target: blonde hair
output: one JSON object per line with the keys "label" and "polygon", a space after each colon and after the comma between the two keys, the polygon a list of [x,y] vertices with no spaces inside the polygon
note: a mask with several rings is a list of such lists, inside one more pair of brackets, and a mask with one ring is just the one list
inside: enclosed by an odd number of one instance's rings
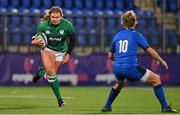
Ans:
{"label": "blonde hair", "polygon": [[63,12],[61,8],[57,6],[53,6],[52,8],[46,10],[45,13],[44,17],[40,20],[43,21],[50,19],[51,13],[60,13],[60,16],[64,17],[63,16]]}
{"label": "blonde hair", "polygon": [[134,29],[137,23],[137,18],[135,12],[132,10],[128,11],[122,16],[122,24],[123,28],[129,28]]}

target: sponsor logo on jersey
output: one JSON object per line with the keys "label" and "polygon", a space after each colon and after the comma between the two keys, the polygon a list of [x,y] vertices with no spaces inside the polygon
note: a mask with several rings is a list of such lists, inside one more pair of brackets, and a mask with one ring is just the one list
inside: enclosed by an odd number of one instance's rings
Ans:
{"label": "sponsor logo on jersey", "polygon": [[60,34],[64,34],[64,30],[59,30]]}
{"label": "sponsor logo on jersey", "polygon": [[49,40],[54,41],[61,41],[62,38],[56,38],[50,37]]}
{"label": "sponsor logo on jersey", "polygon": [[45,32],[46,34],[50,34],[50,30],[46,30]]}

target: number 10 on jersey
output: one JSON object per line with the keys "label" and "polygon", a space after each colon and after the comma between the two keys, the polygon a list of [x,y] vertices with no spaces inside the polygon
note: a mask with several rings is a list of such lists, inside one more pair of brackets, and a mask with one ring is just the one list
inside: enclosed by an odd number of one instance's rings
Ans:
{"label": "number 10 on jersey", "polygon": [[126,40],[120,40],[119,43],[119,53],[126,53],[127,51],[128,45],[128,41]]}

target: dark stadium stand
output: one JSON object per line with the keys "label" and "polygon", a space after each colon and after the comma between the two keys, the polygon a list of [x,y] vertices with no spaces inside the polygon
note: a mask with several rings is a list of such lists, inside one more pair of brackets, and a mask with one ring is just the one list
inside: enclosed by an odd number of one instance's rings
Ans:
{"label": "dark stadium stand", "polygon": [[[100,35],[100,32],[102,28],[102,22],[104,22],[104,43],[108,46],[114,33],[120,28],[120,24],[121,22],[120,17],[123,13],[125,11],[133,9],[136,13],[139,18],[138,20],[139,24],[138,25],[137,30],[143,33],[151,43],[152,45],[157,46],[162,46],[162,29],[160,29],[162,23],[157,20],[161,17],[158,17],[153,10],[145,10],[148,8],[145,6],[139,6],[134,3],[139,0],[0,0],[0,14],[4,14],[2,18],[5,17],[5,13],[11,13],[11,15],[7,17],[9,22],[7,26],[8,27],[7,36],[7,44],[29,44],[32,35],[35,33],[37,21],[44,13],[46,9],[50,8],[51,6],[56,5],[62,7],[65,17],[72,22],[76,29],[78,38],[78,46],[84,46],[88,45],[93,46],[98,45],[100,41],[99,39]],[[167,27],[165,32],[166,36],[167,46],[172,47],[176,47],[178,40],[177,28],[171,28]],[[166,11],[173,13],[177,12],[178,10],[177,0],[166,0]],[[163,4],[162,4],[161,0],[156,0],[157,7],[159,7],[162,9]],[[3,29],[0,27],[0,33],[3,33]],[[143,0],[142,1],[141,5],[146,5]],[[153,6],[150,6],[150,9],[153,9]],[[101,21],[103,15],[104,21]],[[34,19],[32,15],[35,15]]]}
{"label": "dark stadium stand", "polygon": [[94,5],[92,0],[86,0],[85,3],[85,9],[89,10],[94,8]]}
{"label": "dark stadium stand", "polygon": [[83,9],[84,4],[83,4],[82,0],[76,0],[75,4],[75,8],[78,9]]}
{"label": "dark stadium stand", "polygon": [[[178,8],[177,5],[177,0],[166,0],[166,4],[165,5],[167,13],[168,12],[176,12]],[[162,9],[163,5],[161,1],[162,0],[158,0],[158,7],[159,5]]]}

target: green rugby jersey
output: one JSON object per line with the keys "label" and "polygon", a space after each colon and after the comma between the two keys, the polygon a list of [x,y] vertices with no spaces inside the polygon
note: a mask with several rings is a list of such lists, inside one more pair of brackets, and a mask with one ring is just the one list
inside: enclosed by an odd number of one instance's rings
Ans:
{"label": "green rugby jersey", "polygon": [[41,22],[37,30],[37,32],[42,32],[46,34],[48,42],[47,47],[52,50],[60,52],[67,52],[68,48],[68,36],[72,34],[73,32],[74,34],[74,29],[72,23],[69,21],[63,18],[62,18],[59,25],[52,25],[50,19],[49,19],[45,21]]}

